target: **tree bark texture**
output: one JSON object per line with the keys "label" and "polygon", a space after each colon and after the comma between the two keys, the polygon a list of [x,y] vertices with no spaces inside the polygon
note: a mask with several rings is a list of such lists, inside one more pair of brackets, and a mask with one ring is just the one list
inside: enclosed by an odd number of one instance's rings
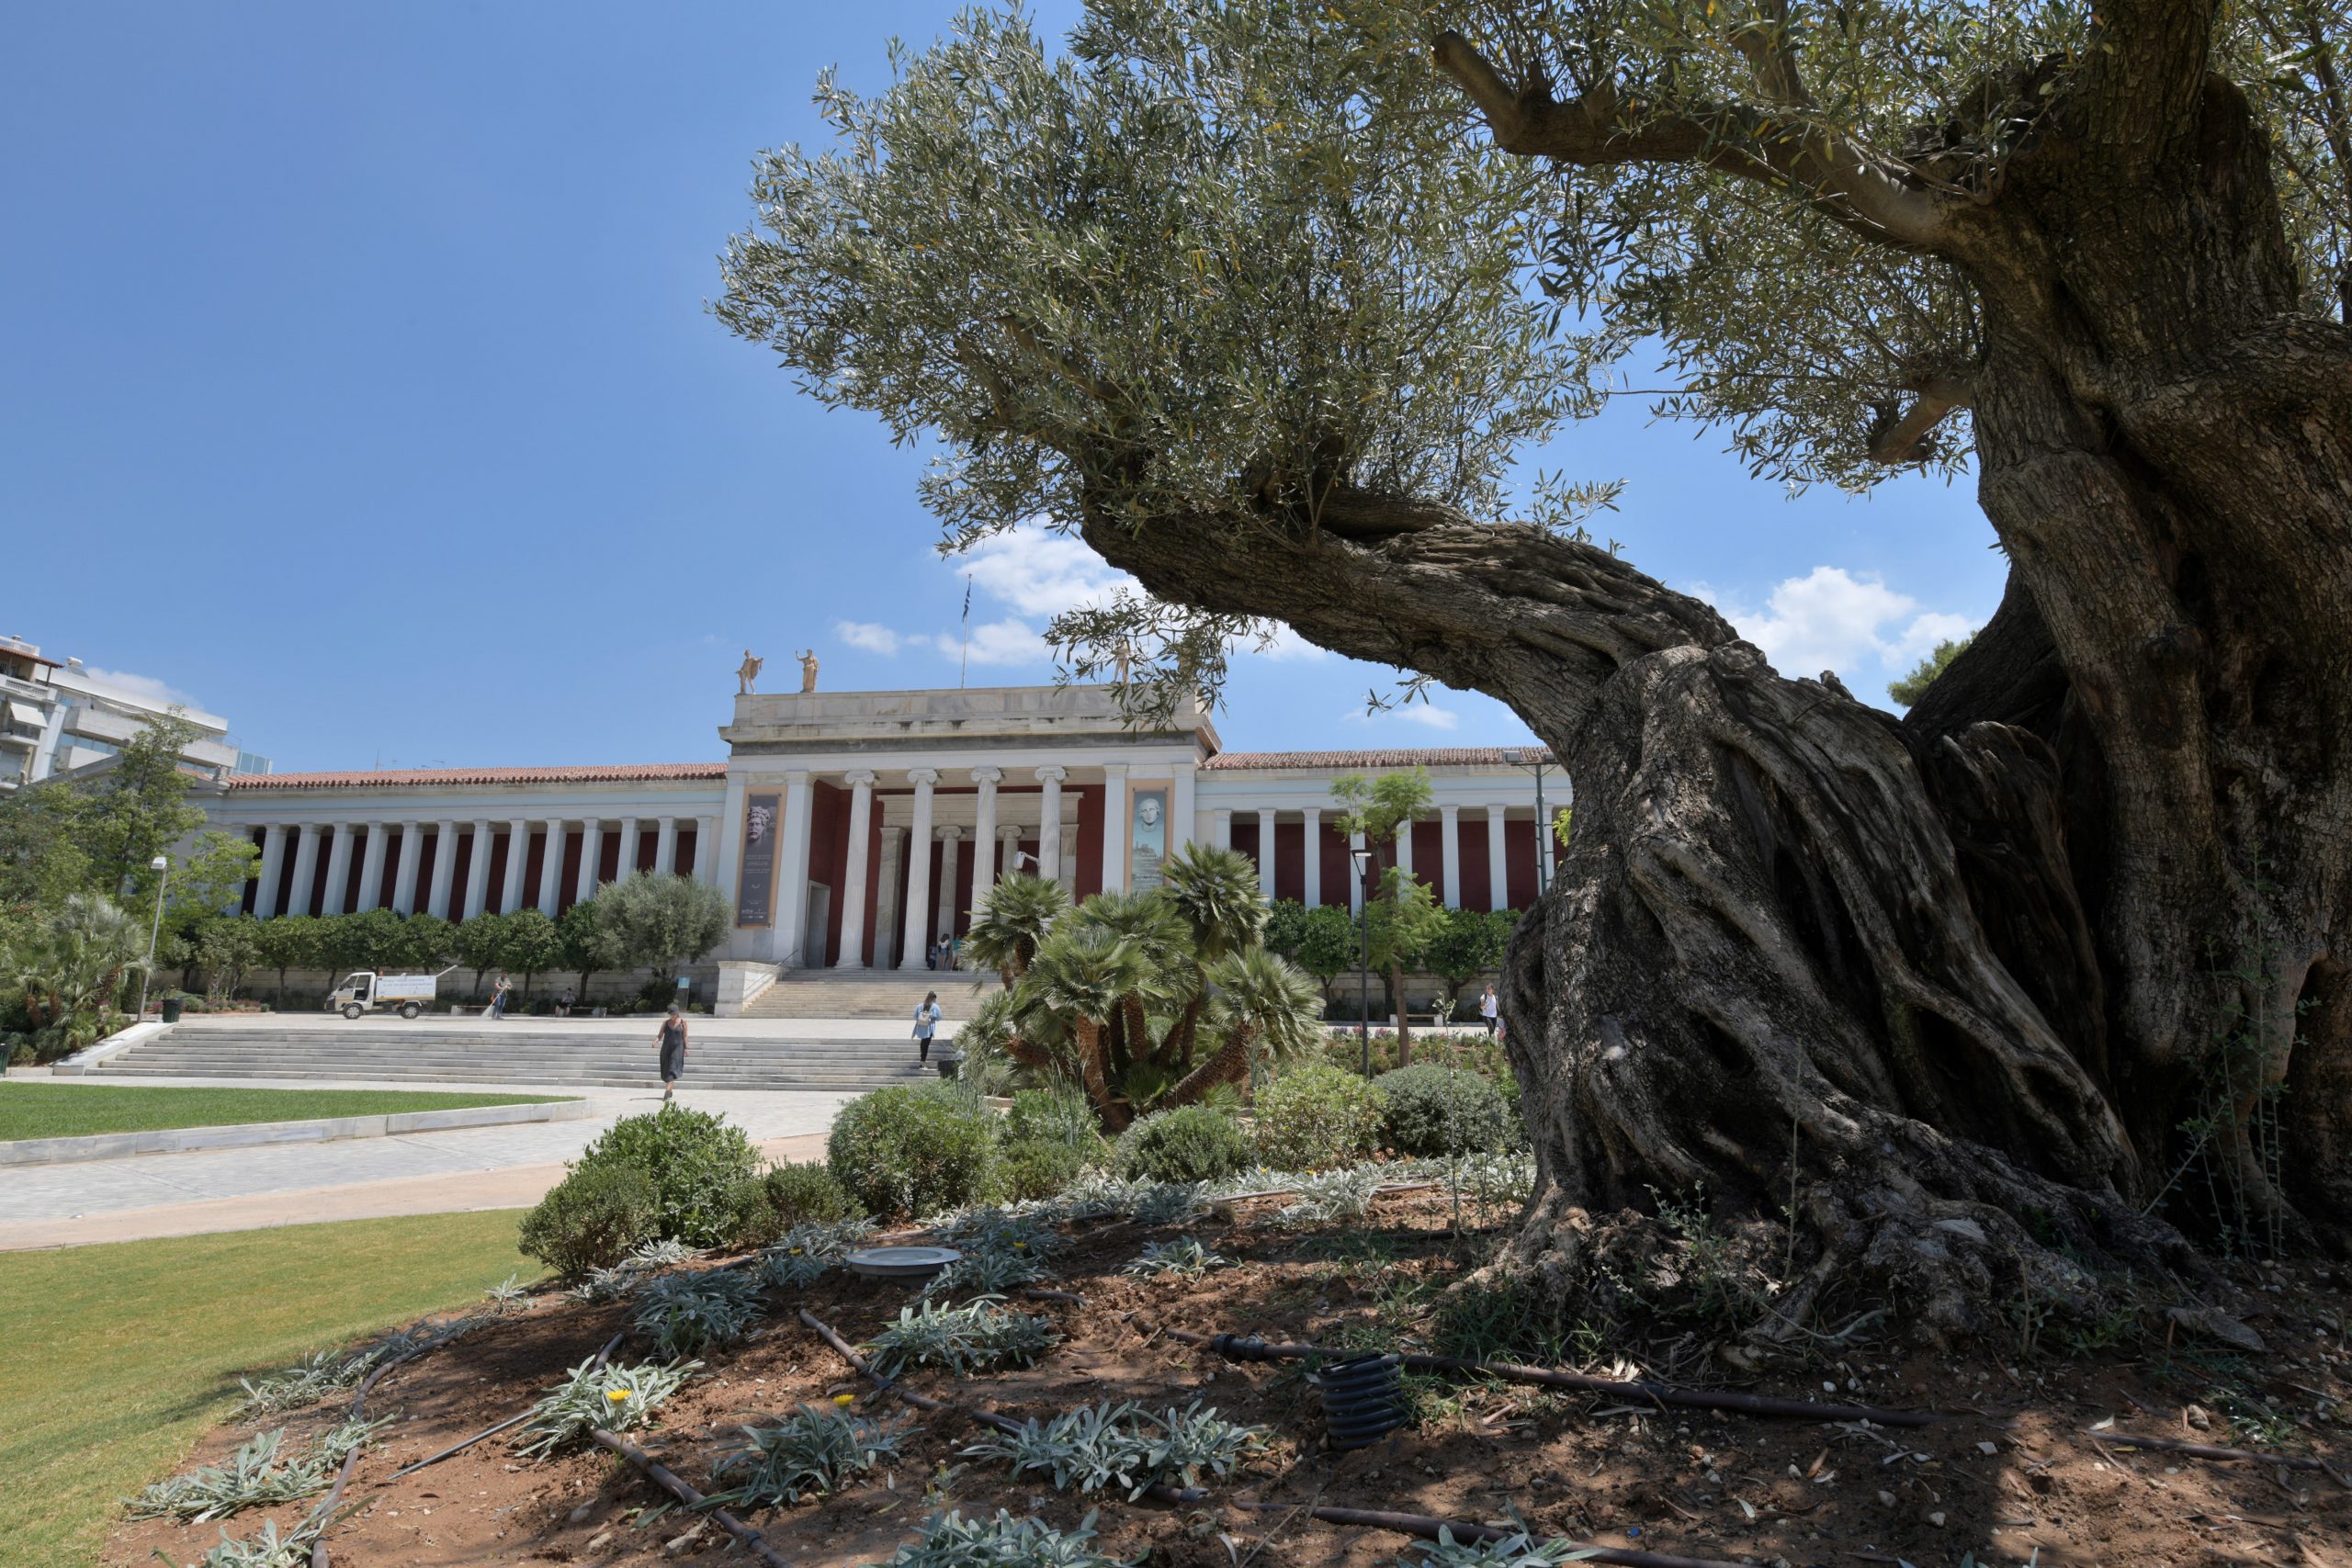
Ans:
{"label": "tree bark texture", "polygon": [[2002,610],[1905,721],[1855,701],[1834,678],[1784,678],[1712,611],[1588,545],[1331,486],[1313,514],[1083,524],[1088,542],[1163,599],[1283,622],[1331,650],[1412,669],[1508,702],[1566,763],[1577,796],[1567,863],[1513,942],[1505,979],[1510,1050],[1538,1143],[1540,1184],[1507,1267],[1564,1300],[1589,1284],[1594,1236],[1612,1215],[1702,1188],[1718,1209],[1772,1217],[1796,1190],[1804,1271],[1775,1315],[1793,1323],[1833,1281],[1892,1291],[1929,1334],[1973,1332],[2022,1287],[2060,1306],[2094,1310],[2106,1268],[2158,1275],[2196,1266],[2172,1218],[2208,1234],[2344,1241],[2352,1205],[2352,991],[2340,943],[2352,858],[2352,341],[2337,324],[2291,315],[2259,147],[2234,92],[2207,87],[2182,174],[2126,188],[2079,156],[2013,164],[2003,202],[1970,212],[1957,250],[1983,284],[1990,349],[1974,382],[1983,503],[2013,565]]}

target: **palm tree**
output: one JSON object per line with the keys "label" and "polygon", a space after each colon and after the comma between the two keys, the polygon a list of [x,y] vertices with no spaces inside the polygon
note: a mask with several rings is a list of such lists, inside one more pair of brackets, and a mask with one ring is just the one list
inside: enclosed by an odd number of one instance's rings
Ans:
{"label": "palm tree", "polygon": [[[1090,897],[1075,911],[1073,925],[1104,931],[1132,946],[1155,979],[1153,999],[1165,1003],[1188,1003],[1200,990],[1200,973],[1188,924],[1170,899],[1155,889],[1148,892],[1104,892]],[[1145,997],[1139,989],[1125,998],[1111,1032],[1106,1055],[1114,1077],[1123,1076],[1131,1065],[1154,1058]]]}
{"label": "palm tree", "polygon": [[974,964],[995,968],[1008,989],[1017,984],[1053,926],[1071,908],[1068,894],[1058,883],[1025,874],[1010,873],[993,885],[966,935],[965,948]]}
{"label": "palm tree", "polygon": [[1122,1132],[1131,1119],[1127,1106],[1114,1094],[1111,1084],[1114,1074],[1106,1039],[1110,1027],[1131,1004],[1139,1015],[1145,999],[1162,995],[1162,980],[1155,966],[1135,942],[1099,923],[1066,921],[1038,949],[1020,985],[1022,1007],[1040,1007],[1067,1019],[1074,1036],[1080,1084],[1108,1131]]}
{"label": "palm tree", "polygon": [[[1164,896],[1191,928],[1193,962],[1203,967],[1261,944],[1270,910],[1255,865],[1239,852],[1195,842],[1166,861]],[[1197,985],[1169,1030],[1164,1054],[1182,1070],[1191,1067],[1200,1018],[1209,994],[1205,984]]]}
{"label": "palm tree", "polygon": [[1205,1019],[1212,1034],[1223,1036],[1221,1047],[1175,1086],[1165,1098],[1179,1104],[1198,1100],[1219,1083],[1239,1084],[1247,1079],[1254,1058],[1282,1062],[1311,1049],[1322,1036],[1320,988],[1313,977],[1261,946],[1253,946],[1221,957],[1206,973],[1215,993]]}
{"label": "palm tree", "polygon": [[80,1015],[108,1011],[120,991],[125,975],[141,963],[146,934],[137,919],[98,894],[69,894],[61,907],[20,950],[14,966],[36,1025],[70,1023]]}

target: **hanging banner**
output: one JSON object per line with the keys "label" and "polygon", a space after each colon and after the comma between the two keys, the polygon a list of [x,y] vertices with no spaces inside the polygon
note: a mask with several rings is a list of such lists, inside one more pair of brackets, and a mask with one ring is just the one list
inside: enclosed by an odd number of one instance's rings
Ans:
{"label": "hanging banner", "polygon": [[1129,888],[1139,893],[1161,886],[1168,833],[1166,791],[1136,791],[1131,807],[1129,866]]}
{"label": "hanging banner", "polygon": [[739,928],[769,928],[774,923],[775,874],[780,794],[748,795],[742,828],[735,925]]}

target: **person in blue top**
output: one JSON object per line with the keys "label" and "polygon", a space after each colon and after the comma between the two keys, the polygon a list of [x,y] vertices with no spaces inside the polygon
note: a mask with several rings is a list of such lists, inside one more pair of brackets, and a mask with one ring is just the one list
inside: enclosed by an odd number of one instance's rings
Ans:
{"label": "person in blue top", "polygon": [[933,990],[926,993],[926,997],[913,1012],[913,1036],[919,1046],[919,1061],[926,1065],[936,1025],[943,1018],[943,1010],[936,1002],[937,993]]}

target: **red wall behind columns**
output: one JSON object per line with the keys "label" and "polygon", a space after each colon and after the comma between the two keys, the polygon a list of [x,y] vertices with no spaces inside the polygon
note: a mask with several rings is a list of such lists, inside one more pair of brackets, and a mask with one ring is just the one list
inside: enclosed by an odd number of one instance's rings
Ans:
{"label": "red wall behind columns", "polygon": [[503,907],[507,868],[511,855],[518,851],[512,831],[502,832],[493,827],[488,850],[490,856],[490,871],[486,885],[485,909],[492,912],[511,913]]}
{"label": "red wall behind columns", "polygon": [[1104,792],[1102,784],[1065,784],[1065,794],[1074,793],[1078,796],[1076,850],[1078,863],[1074,869],[1073,892],[1079,901],[1101,891],[1104,838]]}
{"label": "red wall behind columns", "polygon": [[[506,911],[512,913],[526,908],[536,908],[537,896],[547,855],[549,852],[549,835],[545,832],[528,835],[525,854],[525,874],[514,910]],[[561,853],[558,845],[555,852]]]}
{"label": "red wall behind columns", "polygon": [[1324,905],[1348,908],[1351,907],[1354,869],[1350,854],[1348,838],[1328,818],[1319,824],[1318,851],[1320,857],[1320,897]]}
{"label": "red wall behind columns", "polygon": [[577,901],[574,892],[585,844],[583,833],[566,830],[563,835],[557,896],[557,917],[560,916]]}
{"label": "red wall behind columns", "polygon": [[1237,817],[1230,828],[1231,846],[1234,852],[1247,856],[1254,866],[1263,863],[1259,843],[1260,832],[1258,821],[1253,811],[1247,823]]}
{"label": "red wall behind columns", "polygon": [[464,917],[468,888],[469,885],[474,857],[482,848],[475,834],[462,828],[458,832],[451,847],[454,859],[447,918],[456,920]]}
{"label": "red wall behind columns", "polygon": [[[289,907],[296,861],[300,847],[300,830],[288,829],[279,868],[278,885],[273,907],[280,915],[310,912],[307,908],[298,911]],[[313,878],[315,883],[316,873],[314,868]]]}
{"label": "red wall behind columns", "polygon": [[1488,908],[1491,886],[1487,820],[1482,817],[1474,819],[1465,815],[1460,819],[1460,842],[1462,853],[1460,882],[1462,907],[1481,912]]}
{"label": "red wall behind columns", "polygon": [[[420,829],[421,848],[414,899],[414,912],[429,911],[434,866],[444,848],[437,828],[428,834]],[[452,902],[462,895],[453,884]]]}
{"label": "red wall behind columns", "polygon": [[597,878],[598,885],[619,880],[623,873],[619,864],[621,827],[616,822],[607,822],[599,834]]}
{"label": "red wall behind columns", "polygon": [[1527,908],[1534,903],[1537,894],[1535,825],[1532,820],[1510,819],[1506,823],[1506,837],[1508,908],[1518,909]]}
{"label": "red wall behind columns", "polygon": [[829,965],[839,957],[839,940],[843,910],[846,844],[845,791],[819,779],[811,783],[812,829],[809,860],[811,883],[824,883],[831,891],[821,953],[821,962]]}
{"label": "red wall behind columns", "polygon": [[1284,823],[1277,821],[1274,834],[1274,897],[1297,901],[1304,899],[1306,838],[1304,823]]}
{"label": "red wall behind columns", "polygon": [[1442,824],[1439,820],[1415,821],[1412,829],[1413,861],[1416,878],[1430,886],[1442,901]]}
{"label": "red wall behind columns", "polygon": [[[240,906],[242,913],[251,915],[255,909],[261,884],[258,872],[260,863],[255,860],[256,875],[248,878],[243,885]],[[259,850],[263,848],[266,834],[266,828],[248,829],[248,840]]]}
{"label": "red wall behind columns", "polygon": [[683,818],[678,825],[673,853],[680,874],[693,875],[700,829]]}

